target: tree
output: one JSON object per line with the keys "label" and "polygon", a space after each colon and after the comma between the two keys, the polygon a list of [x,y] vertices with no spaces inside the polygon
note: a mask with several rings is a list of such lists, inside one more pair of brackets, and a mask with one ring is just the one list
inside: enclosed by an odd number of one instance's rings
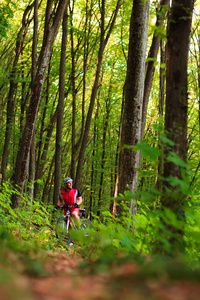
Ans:
{"label": "tree", "polygon": [[[44,32],[43,43],[42,47],[38,61],[38,67],[34,83],[30,101],[27,113],[25,124],[19,149],[16,162],[15,172],[13,177],[15,185],[19,192],[22,193],[23,191],[24,180],[26,179],[27,173],[27,168],[29,153],[33,135],[38,108],[41,96],[42,90],[49,61],[55,39],[57,35],[61,20],[67,4],[67,0],[60,0],[57,5],[57,9],[52,13],[53,0],[48,0],[46,8],[46,12]],[[20,204],[21,198],[19,194],[13,194],[11,199],[13,208],[17,208]]]}
{"label": "tree", "polygon": [[57,114],[57,121],[56,142],[55,163],[55,176],[53,204],[56,205],[58,201],[60,188],[61,174],[61,166],[62,160],[61,162],[62,146],[62,139],[63,117],[64,101],[65,93],[65,67],[66,57],[67,35],[67,30],[68,20],[67,7],[66,5],[65,12],[63,18],[63,29],[62,38],[61,55],[60,62],[59,83],[59,96]]}
{"label": "tree", "polygon": [[[33,84],[35,79],[37,63],[37,54],[38,34],[38,0],[35,0],[34,3],[34,31],[33,35],[32,54],[32,59],[31,78],[31,89],[33,89]],[[34,190],[35,169],[35,129],[34,131],[31,146],[30,150],[29,169],[29,175],[28,179],[29,185],[28,189],[29,197],[31,203],[33,202]]]}
{"label": "tree", "polygon": [[90,103],[86,120],[84,132],[80,150],[79,153],[78,163],[76,175],[75,183],[78,187],[81,177],[82,173],[82,169],[84,160],[84,156],[87,144],[88,137],[93,110],[96,96],[98,88],[98,85],[100,73],[104,50],[107,44],[114,26],[117,16],[121,3],[121,2],[122,1],[118,0],[114,11],[109,21],[109,25],[107,28],[107,34],[105,37],[105,0],[102,0],[101,7],[101,11],[100,32],[101,30],[100,37],[100,43],[98,52],[98,56],[96,65],[96,69],[95,76],[93,84],[92,91],[90,99]]}
{"label": "tree", "polygon": [[[169,178],[176,178],[176,180],[183,180],[185,175],[184,169],[186,169],[186,165],[177,163],[172,159],[170,159],[171,155],[178,157],[186,164],[187,160],[187,128],[188,90],[187,73],[188,57],[192,19],[192,13],[194,4],[194,0],[173,0],[168,20],[166,59],[166,100],[165,123],[165,128],[167,136],[171,141],[171,143],[165,147],[165,154],[166,158],[164,162],[164,167],[165,189],[171,192],[166,192],[162,198],[162,206],[171,209],[177,217],[177,218],[182,220],[184,215],[184,202],[185,196],[179,184],[174,184],[173,180]],[[172,233],[171,243],[177,246],[181,245],[180,240],[183,232],[173,226],[164,224]],[[176,251],[176,247],[174,246],[172,251]]]}
{"label": "tree", "polygon": [[10,84],[7,102],[7,118],[6,129],[4,147],[3,151],[1,167],[1,171],[3,179],[5,179],[5,173],[7,165],[7,160],[9,153],[8,151],[10,140],[11,129],[13,124],[14,112],[15,95],[17,88],[18,84],[17,75],[18,77],[17,66],[20,55],[21,55],[25,38],[30,22],[30,17],[29,13],[32,9],[34,4],[30,4],[25,10],[22,20],[22,25],[18,33],[16,41],[15,54],[14,60],[13,61],[12,70],[10,76]]}
{"label": "tree", "polygon": [[[139,152],[135,152],[126,146],[132,146],[137,144],[141,138],[142,114],[142,104],[144,87],[145,69],[145,63],[147,39],[147,33],[149,13],[149,1],[134,0],[133,5],[130,26],[129,46],[125,87],[125,100],[123,112],[121,135],[119,159],[118,172],[118,195],[125,192],[127,190],[132,192],[136,192],[138,181],[138,171],[140,160],[140,156]],[[116,215],[121,216],[124,209],[120,202],[116,207]],[[130,208],[132,213],[136,213],[136,204],[129,200]]]}
{"label": "tree", "polygon": [[157,12],[156,29],[155,29],[153,37],[152,42],[148,55],[146,66],[145,84],[144,87],[143,105],[142,114],[142,132],[141,136],[143,140],[145,130],[146,120],[147,111],[150,93],[152,85],[155,69],[155,63],[157,59],[158,52],[160,43],[160,38],[162,38],[159,33],[162,29],[163,24],[165,19],[166,12],[168,11],[168,7],[170,2],[169,0],[161,0],[159,4],[159,8]]}
{"label": "tree", "polygon": [[[166,61],[165,57],[165,53],[163,44],[163,40],[161,40],[160,43],[160,67],[159,86],[159,116],[160,120],[162,120],[159,124],[162,126],[161,122],[163,123],[163,122],[164,116],[163,118],[164,104],[165,84],[164,68],[161,66],[164,65]],[[158,158],[158,175],[163,174],[163,157],[162,152],[163,154],[163,148],[161,136],[161,132],[159,129],[158,136],[158,143],[159,147],[162,151],[161,150],[161,154]],[[157,175],[156,182],[156,187],[160,192],[162,189],[162,181],[158,177]]]}
{"label": "tree", "polygon": [[[104,211],[112,208],[113,197],[118,165],[120,137],[125,98],[125,83],[129,42],[130,21],[133,4],[132,0],[120,1],[120,5],[114,25],[111,31],[110,26],[116,15],[116,2],[108,0],[104,1],[104,14],[101,1],[97,3],[95,0],[77,1],[71,0],[69,9],[65,66],[64,98],[63,111],[60,107],[60,76],[62,30],[61,26],[53,46],[46,72],[32,138],[30,155],[27,160],[24,193],[33,191],[32,184],[34,180],[34,199],[30,193],[30,199],[47,203],[52,202],[54,192],[54,184],[58,192],[60,185],[60,176],[74,174],[80,177],[78,186],[84,198],[84,205],[94,213],[100,212],[100,219]],[[4,182],[12,180],[17,156],[32,92],[36,89],[32,86],[39,64],[39,55],[42,47],[45,15],[47,1],[31,1],[25,0],[24,3],[33,7],[27,11],[27,5],[18,7],[12,4],[17,0],[11,2],[14,17],[14,21],[7,26],[6,35],[1,36],[0,51],[0,152],[3,159],[3,145],[8,144],[7,158],[1,164],[2,168],[5,161]],[[147,113],[142,122],[143,130],[146,119],[144,142],[158,149],[160,142],[158,133],[153,124],[161,124],[163,129],[164,118],[157,118],[165,114],[163,107],[166,92],[165,84],[166,62],[164,57],[159,61],[159,41],[163,40],[163,51],[165,48],[167,21],[165,13],[169,11],[168,0],[158,0],[150,3],[149,14],[147,47],[148,51],[146,63],[144,90],[142,111]],[[190,47],[190,57],[188,71],[189,95],[188,122],[188,164],[192,175],[190,179],[193,188],[197,189],[199,182],[198,175],[199,165],[199,139],[198,108],[199,90],[198,82],[199,48],[198,31],[199,21],[198,10],[195,10],[192,32],[193,36]],[[137,189],[138,193],[154,188],[157,175],[161,173],[162,167],[158,169],[158,159],[153,160],[149,151],[148,157],[143,156],[141,160],[140,175]],[[59,0],[51,1],[52,5],[50,26],[52,25],[58,6]],[[103,51],[103,56],[99,55],[101,34],[107,42]],[[10,98],[9,93],[12,78],[15,85],[14,94]],[[15,49],[18,49],[18,59],[14,70]],[[13,100],[12,115],[8,105],[8,101]],[[24,30],[18,40],[18,33],[22,26]],[[6,118],[13,115],[8,127]],[[128,204],[132,196],[126,192]],[[10,129],[10,139],[5,139],[7,130],[8,134]],[[38,32],[36,32],[37,16],[38,9]],[[158,112],[159,92],[161,97]],[[158,205],[158,199],[154,196],[154,200]],[[60,115],[63,112],[63,122]],[[103,37],[100,45],[104,44]],[[3,4],[10,1],[3,0]],[[134,145],[131,141],[130,149]],[[141,23],[146,22],[141,18]],[[110,32],[108,41],[107,36]],[[60,152],[62,147],[62,156]]]}

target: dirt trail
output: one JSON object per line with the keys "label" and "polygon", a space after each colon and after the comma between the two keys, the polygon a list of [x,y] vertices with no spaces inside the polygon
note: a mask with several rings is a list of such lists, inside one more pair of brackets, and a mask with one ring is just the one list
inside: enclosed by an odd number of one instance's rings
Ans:
{"label": "dirt trail", "polygon": [[48,253],[44,263],[44,267],[46,274],[44,277],[39,277],[27,275],[22,275],[9,270],[0,268],[0,300],[90,300],[170,300],[196,300],[200,299],[200,286],[196,283],[180,281],[172,281],[164,273],[162,278],[156,279],[146,277],[137,279],[138,265],[132,262],[113,266],[106,270],[99,270],[92,273],[81,271],[79,266],[83,259],[74,254],[72,250],[68,253]]}

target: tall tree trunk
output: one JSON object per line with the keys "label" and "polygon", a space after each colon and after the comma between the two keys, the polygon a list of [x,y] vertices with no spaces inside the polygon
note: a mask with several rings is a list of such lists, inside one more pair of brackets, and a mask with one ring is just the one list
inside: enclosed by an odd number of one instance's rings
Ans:
{"label": "tall tree trunk", "polygon": [[60,65],[59,86],[59,94],[58,107],[57,120],[56,141],[55,163],[55,174],[54,189],[53,204],[56,205],[58,201],[61,181],[61,165],[62,143],[62,138],[63,116],[64,103],[65,91],[65,76],[66,54],[67,38],[68,18],[67,11],[67,7],[66,5],[65,12],[63,18],[63,24],[62,41],[61,52]]}
{"label": "tall tree trunk", "polygon": [[5,173],[7,165],[7,159],[9,154],[9,150],[10,136],[12,125],[14,114],[14,99],[17,87],[17,67],[18,61],[22,51],[25,37],[27,33],[28,27],[30,21],[31,20],[27,19],[27,16],[32,8],[33,8],[33,3],[26,8],[26,9],[23,15],[22,21],[22,25],[18,33],[16,41],[15,54],[15,55],[10,76],[10,86],[8,95],[7,106],[7,117],[6,130],[4,146],[1,165],[1,170],[3,181],[5,178]]}
{"label": "tall tree trunk", "polygon": [[157,13],[156,29],[155,29],[153,37],[151,46],[148,54],[148,58],[150,59],[147,63],[145,80],[144,93],[143,99],[142,120],[142,128],[141,139],[143,139],[145,130],[146,120],[147,111],[149,99],[151,89],[155,70],[155,62],[157,59],[158,52],[160,43],[160,37],[158,33],[158,28],[160,28],[163,26],[163,22],[165,18],[167,10],[166,7],[170,5],[170,0],[161,0],[159,4],[160,8]]}
{"label": "tall tree trunk", "polygon": [[100,74],[101,65],[103,57],[104,50],[110,37],[112,31],[115,23],[120,6],[120,0],[117,1],[116,7],[111,19],[109,23],[110,24],[107,34],[105,38],[105,25],[104,27],[105,19],[105,0],[102,0],[101,13],[101,26],[100,43],[97,60],[95,76],[93,84],[89,107],[85,125],[85,128],[82,141],[81,148],[79,154],[78,163],[75,182],[76,186],[79,186],[82,173],[82,169],[84,160],[84,156],[87,144],[88,137],[90,126],[93,110],[96,96],[98,88],[98,85]]}
{"label": "tall tree trunk", "polygon": [[[118,189],[119,171],[118,165],[119,163],[119,151],[120,147],[121,133],[121,125],[119,125],[118,135],[118,139],[117,143],[115,159],[115,181],[114,196],[113,194],[114,198],[112,205],[112,208],[110,207],[113,217],[115,217],[116,213],[116,200],[115,200],[118,195]],[[121,112],[120,123],[118,124],[122,124],[123,113],[124,109],[125,95],[125,85],[124,83],[123,89],[123,93],[122,104]]]}
{"label": "tall tree trunk", "polygon": [[[149,1],[133,0],[133,6],[130,24],[129,49],[128,53],[127,70],[125,88],[125,101],[123,113],[121,136],[121,142],[119,158],[118,173],[118,195],[125,192],[127,190],[135,193],[137,189],[138,179],[138,170],[140,162],[140,155],[139,151],[135,152],[131,149],[126,147],[125,145],[130,146],[136,145],[141,138],[143,93],[144,89],[145,67],[146,48],[147,40],[147,33],[149,13]],[[124,210],[122,201],[116,207],[116,212],[118,216],[121,216]],[[134,215],[136,212],[136,203],[131,201],[130,199],[127,199],[130,206],[130,210]]]}
{"label": "tall tree trunk", "polygon": [[[194,2],[193,0],[173,0],[168,20],[167,42],[166,57],[166,101],[165,124],[165,128],[167,136],[173,143],[173,145],[167,145],[165,150],[167,158],[172,151],[174,153],[185,162],[187,161],[187,111],[188,105],[187,72],[188,58],[192,18],[192,14]],[[172,193],[166,192],[161,199],[162,207],[166,207],[172,210],[179,219],[182,219],[184,212],[184,199],[185,197],[178,184],[174,186],[169,179],[171,177],[182,180],[183,178],[184,168],[178,164],[166,159],[164,163],[164,169],[165,187]],[[180,240],[182,240],[182,232],[167,223],[166,228],[171,231],[172,235],[176,234],[179,235],[178,239],[174,238],[170,239],[172,245],[172,251],[176,251],[176,245],[179,249],[181,245]]]}
{"label": "tall tree trunk", "polygon": [[95,154],[96,149],[95,148],[97,137],[97,129],[96,122],[98,118],[99,108],[99,102],[97,102],[97,105],[95,113],[94,123],[94,127],[93,132],[94,130],[93,139],[93,146],[92,157],[91,172],[90,193],[89,211],[90,217],[90,221],[92,218],[92,214],[94,205],[94,199],[95,197],[93,188],[95,185]]}
{"label": "tall tree trunk", "polygon": [[198,33],[199,31],[198,36],[198,49],[197,64],[198,80],[198,97],[199,109],[199,113],[198,117],[199,125],[198,123],[199,127],[199,166],[200,164],[200,25],[199,23],[198,30],[199,28]]}
{"label": "tall tree trunk", "polygon": [[[77,91],[75,83],[75,55],[77,51],[74,47],[74,43],[72,17],[71,18],[71,45],[72,67],[72,73],[71,77],[73,101],[72,102],[72,142],[71,165],[71,177],[75,179],[76,164],[78,149],[79,149],[82,142],[84,132],[85,118],[85,104],[86,82],[86,77],[88,64],[89,44],[89,38],[92,30],[91,27],[91,19],[92,13],[93,3],[90,4],[90,7],[88,7],[88,0],[86,0],[85,15],[84,37],[84,41],[83,68],[83,77],[82,82],[83,80],[82,103],[82,122],[80,134],[77,141],[75,137],[77,133],[76,132],[76,95]],[[73,6],[71,10],[71,15],[73,15]]]}
{"label": "tall tree trunk", "polygon": [[[44,139],[44,146],[43,151],[42,153],[43,141],[43,136],[45,132],[45,119],[47,112],[47,108],[49,101],[49,97],[50,79],[51,62],[50,60],[46,77],[45,101],[45,106],[44,104],[43,112],[40,112],[42,116],[41,119],[41,124],[39,130],[40,134],[39,137],[39,141],[36,146],[37,150],[36,167],[35,179],[34,190],[34,197],[35,199],[38,193],[39,187],[38,179],[41,179],[42,177],[44,162],[41,158],[43,154],[47,147],[46,148],[46,143],[48,143],[49,142],[47,138],[47,137],[51,135],[47,132],[51,129],[48,128],[52,126],[51,121],[50,124],[46,130],[46,135]],[[53,104],[53,108],[55,103],[55,101]],[[51,120],[52,122],[52,118],[50,118]]]}
{"label": "tall tree trunk", "polygon": [[[50,203],[50,199],[49,194],[51,194],[47,191],[51,189],[52,180],[54,179],[54,174],[52,171],[53,167],[55,163],[55,155],[54,155],[51,162],[48,172],[47,178],[45,182],[42,195],[42,199],[41,199],[43,203]],[[47,200],[47,201],[44,200],[48,199]],[[51,174],[53,173],[53,175]]]}
{"label": "tall tree trunk", "polygon": [[28,158],[33,135],[35,124],[37,114],[42,91],[45,78],[46,72],[50,58],[54,42],[57,35],[61,20],[67,4],[67,0],[60,0],[58,3],[57,9],[55,12],[53,20],[52,19],[52,8],[53,0],[48,0],[47,4],[45,22],[44,34],[43,43],[38,63],[38,67],[32,92],[30,102],[28,109],[24,128],[22,138],[17,157],[14,177],[14,181],[15,185],[19,192],[19,194],[13,194],[11,198],[12,206],[14,208],[18,208],[22,197],[19,195],[23,193],[23,185],[26,178],[27,170],[27,162]]}
{"label": "tall tree trunk", "polygon": [[[37,165],[36,176],[36,180],[41,179],[43,175],[45,163],[46,161],[48,150],[50,143],[50,139],[52,135],[55,124],[58,111],[58,107],[57,106],[56,110],[50,119],[49,125],[46,130],[47,131],[46,135],[43,149],[38,156],[38,159],[39,161]],[[36,197],[38,193],[39,185],[37,181],[35,184],[34,193],[34,197]]]}
{"label": "tall tree trunk", "polygon": [[71,160],[71,170],[70,175],[74,180],[75,176],[75,169],[76,155],[76,151],[77,151],[75,147],[76,139],[75,140],[76,130],[75,131],[76,123],[76,93],[75,74],[75,56],[74,45],[73,26],[73,22],[72,22],[74,6],[74,1],[73,1],[72,5],[72,9],[69,5],[70,11],[70,24],[71,44],[71,52],[72,68],[71,75],[72,95],[72,136],[71,141],[72,141]]}
{"label": "tall tree trunk", "polygon": [[99,187],[98,204],[98,208],[97,215],[100,216],[101,208],[100,210],[101,204],[101,197],[103,185],[104,170],[106,159],[106,137],[107,133],[108,123],[110,112],[110,101],[112,86],[112,78],[115,62],[112,67],[110,80],[108,94],[105,104],[106,106],[106,110],[105,117],[103,123],[103,135],[102,146],[101,165],[101,170]]}
{"label": "tall tree trunk", "polygon": [[[165,86],[165,80],[164,71],[162,67],[162,65],[166,62],[165,55],[165,51],[163,48],[163,42],[161,39],[160,44],[160,65],[161,63],[160,70],[160,80],[159,99],[159,117],[162,121],[163,117],[164,102]],[[163,173],[163,155],[160,155],[158,158],[158,174],[156,182],[156,187],[160,192],[162,189],[162,183],[160,179],[159,180],[159,175],[162,175]],[[159,129],[158,134],[158,139],[159,149],[163,149],[163,147],[161,137],[161,133]]]}
{"label": "tall tree trunk", "polygon": [[[32,54],[32,60],[31,79],[31,90],[33,90],[33,85],[35,78],[36,74],[37,56],[38,33],[38,0],[35,0],[34,3],[34,31],[33,35]],[[29,176],[28,180],[29,184],[28,189],[29,199],[32,204],[33,201],[34,193],[34,189],[35,169],[35,129],[34,131],[31,146],[30,150],[29,169]]]}

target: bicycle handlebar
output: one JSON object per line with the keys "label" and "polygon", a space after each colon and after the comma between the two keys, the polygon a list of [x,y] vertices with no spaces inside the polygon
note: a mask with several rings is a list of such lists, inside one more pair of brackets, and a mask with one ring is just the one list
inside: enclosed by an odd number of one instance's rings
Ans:
{"label": "bicycle handlebar", "polygon": [[64,205],[59,208],[61,209],[68,208],[66,209],[73,208],[78,208],[79,207],[78,204],[73,204],[75,205]]}

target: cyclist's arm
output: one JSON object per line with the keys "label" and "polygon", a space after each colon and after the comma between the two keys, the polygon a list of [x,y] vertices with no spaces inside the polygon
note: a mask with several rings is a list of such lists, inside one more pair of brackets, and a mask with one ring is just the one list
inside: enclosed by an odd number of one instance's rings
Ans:
{"label": "cyclist's arm", "polygon": [[79,206],[82,202],[82,197],[80,195],[78,198],[77,196],[76,202]]}
{"label": "cyclist's arm", "polygon": [[76,202],[79,206],[82,202],[82,197],[80,192],[77,188],[77,193]]}
{"label": "cyclist's arm", "polygon": [[60,192],[59,196],[58,205],[61,206],[63,205],[64,201],[62,194]]}

